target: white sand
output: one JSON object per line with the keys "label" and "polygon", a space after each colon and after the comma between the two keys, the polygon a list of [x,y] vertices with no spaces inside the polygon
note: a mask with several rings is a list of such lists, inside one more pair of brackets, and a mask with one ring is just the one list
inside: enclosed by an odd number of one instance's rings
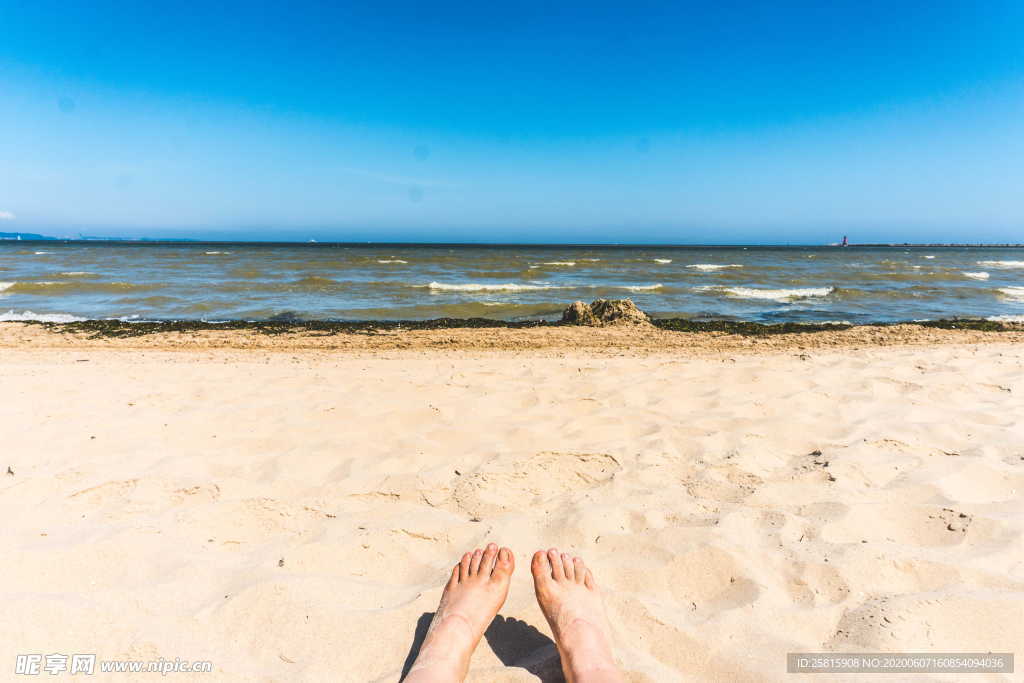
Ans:
{"label": "white sand", "polygon": [[475,653],[470,681],[549,681],[558,661],[532,594],[528,564],[531,551],[554,544],[584,556],[604,588],[619,656],[632,681],[713,680],[785,680],[785,653],[817,650],[1012,651],[1024,656],[1024,345],[996,344],[683,357],[664,354],[629,356],[427,353],[378,357],[310,352],[223,351],[4,350],[0,362],[0,501],[3,521],[0,671],[12,672],[16,653],[95,652],[103,659],[210,659],[215,673],[166,679],[213,681],[395,681],[457,555],[492,540],[514,548],[518,566],[502,618]]}

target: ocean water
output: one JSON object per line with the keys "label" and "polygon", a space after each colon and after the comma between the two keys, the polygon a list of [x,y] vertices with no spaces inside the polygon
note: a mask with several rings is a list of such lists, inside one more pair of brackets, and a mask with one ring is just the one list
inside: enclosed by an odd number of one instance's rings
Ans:
{"label": "ocean water", "polygon": [[0,320],[64,320],[116,318],[131,320],[264,320],[276,317],[327,320],[379,320],[483,317],[507,320],[556,319],[571,301],[629,297],[652,316],[780,322],[842,321],[856,323],[971,317],[1024,321],[1024,249],[940,247],[592,247],[201,243],[41,242],[0,242]]}

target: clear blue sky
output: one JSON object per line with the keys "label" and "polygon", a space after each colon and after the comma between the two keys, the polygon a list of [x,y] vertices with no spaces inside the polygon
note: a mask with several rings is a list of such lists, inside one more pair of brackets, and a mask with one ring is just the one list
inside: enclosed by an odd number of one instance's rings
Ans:
{"label": "clear blue sky", "polygon": [[854,240],[1024,240],[1024,3],[1014,0],[979,2],[802,2],[457,3],[65,2],[0,0],[0,231],[253,239],[653,242],[829,242],[848,232]]}

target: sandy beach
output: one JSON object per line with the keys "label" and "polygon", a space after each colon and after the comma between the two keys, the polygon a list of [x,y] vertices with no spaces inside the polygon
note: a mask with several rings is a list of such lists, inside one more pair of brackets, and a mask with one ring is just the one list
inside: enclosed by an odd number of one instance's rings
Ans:
{"label": "sandy beach", "polygon": [[473,657],[470,681],[560,681],[558,657],[533,595],[528,566],[532,551],[555,545],[585,557],[605,595],[618,658],[630,681],[786,681],[786,652],[827,651],[1024,652],[1024,333],[889,327],[760,338],[629,329],[454,330],[324,336],[213,332],[107,339],[8,322],[0,326],[2,557],[0,662],[10,667],[19,653],[97,653],[101,659],[209,659],[213,674],[173,674],[174,681],[398,681],[414,653],[452,565],[463,551],[493,541],[513,548],[518,566],[507,602]]}

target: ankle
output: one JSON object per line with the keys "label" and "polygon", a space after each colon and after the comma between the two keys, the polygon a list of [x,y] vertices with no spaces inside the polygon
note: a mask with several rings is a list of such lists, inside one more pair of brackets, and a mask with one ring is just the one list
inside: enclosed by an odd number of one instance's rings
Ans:
{"label": "ankle", "polygon": [[466,673],[465,669],[446,662],[432,661],[421,663],[417,660],[401,683],[449,683],[463,680]]}
{"label": "ankle", "polygon": [[468,657],[451,656],[448,652],[434,653],[425,645],[404,679],[404,683],[449,683],[453,681],[461,681],[466,675],[468,668]]}
{"label": "ankle", "polygon": [[621,681],[622,677],[612,655],[610,644],[600,629],[585,621],[579,621],[559,637],[558,648],[566,679],[574,683],[585,683],[611,681]]}
{"label": "ankle", "polygon": [[565,654],[561,655],[564,670],[567,680],[577,683],[588,683],[592,681],[622,681],[618,668],[610,654],[603,656],[591,653],[579,655]]}
{"label": "ankle", "polygon": [[406,680],[421,683],[440,681],[462,680],[466,673],[471,655],[476,645],[467,623],[460,615],[452,614],[444,618],[429,630]]}

